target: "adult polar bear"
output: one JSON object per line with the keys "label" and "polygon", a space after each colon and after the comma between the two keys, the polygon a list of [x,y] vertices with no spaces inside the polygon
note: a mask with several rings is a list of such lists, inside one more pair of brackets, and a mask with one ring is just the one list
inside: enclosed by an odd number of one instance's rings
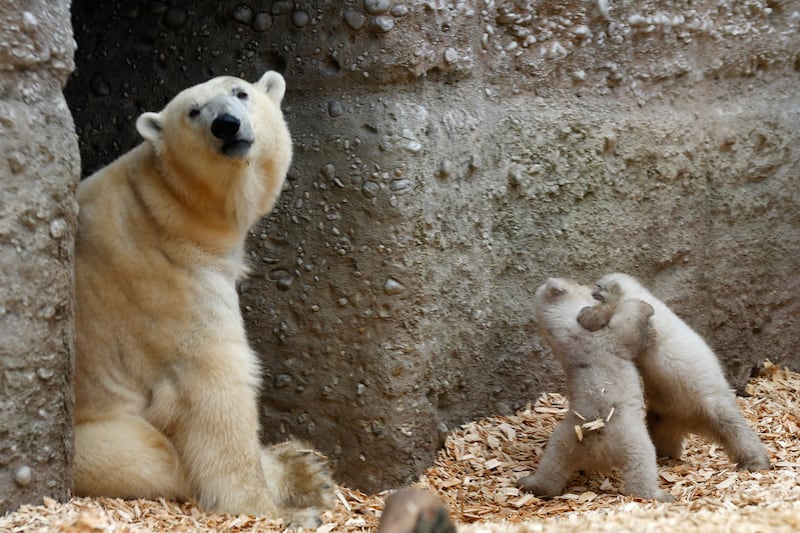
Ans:
{"label": "adult polar bear", "polygon": [[246,271],[243,250],[248,229],[274,206],[291,160],[291,138],[279,107],[286,87],[280,74],[269,71],[254,85],[233,77],[219,77],[180,92],[160,113],[143,113],[135,125],[146,141],[85,180],[78,189],[80,212],[76,246],[77,344],[75,383],[75,491],[80,495],[192,498],[209,511],[276,517],[301,526],[316,525],[320,508],[334,505],[333,485],[326,463],[300,443],[290,442],[266,450],[260,446],[257,402],[259,367],[246,338],[234,282]]}

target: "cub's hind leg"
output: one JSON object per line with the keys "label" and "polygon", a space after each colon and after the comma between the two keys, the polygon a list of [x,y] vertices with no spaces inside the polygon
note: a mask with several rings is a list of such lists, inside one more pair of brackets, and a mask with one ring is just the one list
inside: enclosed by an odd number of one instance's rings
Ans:
{"label": "cub's hind leg", "polygon": [[615,454],[619,456],[621,464],[620,468],[626,494],[647,498],[654,498],[663,502],[670,502],[675,500],[670,494],[659,487],[659,480],[655,448],[646,429],[637,411],[636,416],[628,416],[624,417],[614,435],[608,437],[619,446]]}
{"label": "cub's hind leg", "polygon": [[75,453],[73,471],[75,494],[81,496],[100,496],[126,498],[151,498],[164,497],[174,499],[187,499],[189,495],[177,452],[170,440],[145,420],[131,414],[119,417],[79,423],[75,426]]}
{"label": "cub's hind leg", "polygon": [[713,413],[706,415],[704,422],[698,425],[698,432],[706,435],[722,445],[732,462],[737,463],[738,469],[751,471],[769,469],[771,465],[767,451],[757,434],[738,409],[735,399],[732,394],[729,398],[719,399],[714,406]]}
{"label": "cub's hind leg", "polygon": [[684,423],[669,415],[663,415],[649,409],[647,412],[646,421],[648,431],[656,450],[657,457],[666,457],[676,459],[680,459],[682,454],[684,437],[687,432]]}
{"label": "cub's hind leg", "polygon": [[565,419],[558,425],[549,438],[542,457],[535,473],[517,480],[517,486],[539,497],[555,497],[562,493],[566,484],[576,469],[578,462],[575,457],[580,455],[580,451],[577,446],[578,442],[573,429],[573,425],[569,420]]}

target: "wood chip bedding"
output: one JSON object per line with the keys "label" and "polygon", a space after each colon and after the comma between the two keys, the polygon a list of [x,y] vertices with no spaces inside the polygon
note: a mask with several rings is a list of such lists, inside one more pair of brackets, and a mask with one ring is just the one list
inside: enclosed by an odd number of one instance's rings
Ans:
{"label": "wood chip bedding", "polygon": [[[800,442],[797,435],[800,424],[800,374],[766,363],[761,375],[748,384],[749,397],[738,400],[748,419],[755,424],[771,455],[773,469],[760,472],[738,472],[720,447],[694,437],[688,439],[682,461],[659,462],[662,487],[676,497],[675,503],[664,504],[618,495],[619,478],[590,473],[572,479],[565,494],[552,500],[540,500],[515,488],[515,479],[533,472],[550,433],[569,407],[561,394],[547,393],[514,416],[487,418],[466,424],[450,435],[434,464],[415,485],[435,492],[443,499],[462,533],[494,533],[583,531],[646,532],[680,528],[681,532],[800,532]],[[144,500],[126,501],[104,498],[74,498],[64,504],[48,499],[40,506],[25,506],[0,519],[0,532],[54,531],[63,533],[186,532],[260,532],[284,530],[279,523],[250,517],[206,514],[190,503]],[[327,512],[317,533],[373,531],[376,527],[388,492],[372,495],[340,486],[338,508]]]}

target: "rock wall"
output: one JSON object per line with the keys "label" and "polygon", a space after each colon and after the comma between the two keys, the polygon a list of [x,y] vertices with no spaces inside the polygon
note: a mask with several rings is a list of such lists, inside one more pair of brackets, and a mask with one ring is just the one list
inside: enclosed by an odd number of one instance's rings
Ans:
{"label": "rock wall", "polygon": [[67,96],[77,119],[86,174],[137,143],[133,123],[140,112],[159,109],[177,90],[215,75],[231,74],[253,79],[270,67],[285,73],[289,87],[285,110],[296,145],[295,161],[276,211],[253,230],[249,246],[255,273],[241,285],[242,306],[253,342],[264,361],[263,421],[266,440],[292,434],[310,440],[336,460],[338,479],[371,491],[412,481],[430,462],[447,429],[473,417],[517,409],[546,389],[560,388],[562,375],[535,331],[530,294],[549,275],[573,276],[587,283],[613,269],[636,274],[710,340],[737,387],[764,358],[798,368],[800,272],[799,141],[800,6],[782,1],[621,1],[395,0],[224,2],[202,5],[80,1],[72,10],[80,48]]}
{"label": "rock wall", "polygon": [[45,496],[63,500],[71,487],[72,403],[73,298],[72,293],[73,241],[78,207],[73,197],[80,170],[78,150],[72,119],[61,90],[73,66],[74,43],[69,20],[69,1],[0,0],[0,181],[0,390],[0,515],[24,503],[35,503]]}

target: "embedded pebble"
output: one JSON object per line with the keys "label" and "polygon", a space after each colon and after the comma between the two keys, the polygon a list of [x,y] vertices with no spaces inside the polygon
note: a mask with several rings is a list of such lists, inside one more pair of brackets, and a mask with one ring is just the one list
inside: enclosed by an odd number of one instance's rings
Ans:
{"label": "embedded pebble", "polygon": [[343,106],[339,100],[333,100],[328,103],[328,112],[329,116],[333,117],[337,117],[341,116],[344,112]]}
{"label": "embedded pebble", "polygon": [[188,17],[187,12],[182,8],[174,6],[167,10],[164,16],[164,24],[171,29],[176,29],[184,25]]}
{"label": "embedded pebble", "polygon": [[282,388],[289,385],[292,381],[292,377],[287,374],[276,374],[274,377],[274,384],[275,388]]}
{"label": "embedded pebble", "polygon": [[296,27],[301,28],[307,26],[310,20],[310,18],[307,12],[302,10],[297,10],[292,12],[291,18],[292,22]]}
{"label": "embedded pebble", "polygon": [[396,295],[404,292],[405,288],[403,284],[392,278],[388,278],[385,283],[383,288],[384,292],[388,295]]}
{"label": "embedded pebble", "polygon": [[354,9],[346,9],[343,15],[345,21],[352,29],[357,31],[362,29],[366,23],[367,19],[366,15]]}
{"label": "embedded pebble", "polygon": [[397,192],[404,191],[411,187],[412,184],[410,180],[404,179],[394,180],[389,184],[390,191]]}
{"label": "embedded pebble", "polygon": [[272,25],[272,16],[268,13],[264,12],[260,12],[255,14],[252,21],[252,29],[257,32],[262,32],[268,30]]}
{"label": "embedded pebble", "polygon": [[32,479],[32,471],[29,466],[23,465],[16,470],[14,476],[14,481],[20,486],[27,486],[31,483]]}
{"label": "embedded pebble", "polygon": [[501,13],[496,19],[497,22],[501,24],[511,24],[515,23],[517,19],[517,15],[511,12],[507,13]]}
{"label": "embedded pebble", "polygon": [[474,171],[482,167],[482,162],[480,156],[476,154],[472,154],[469,159],[469,163],[468,163],[470,170]]}
{"label": "embedded pebble", "polygon": [[413,153],[419,153],[422,148],[422,144],[417,141],[411,140],[406,144],[405,148],[409,151]]}
{"label": "embedded pebble", "polygon": [[291,275],[284,278],[282,278],[276,281],[276,287],[280,290],[284,291],[289,289],[293,282],[295,278]]}
{"label": "embedded pebble", "polygon": [[356,395],[359,396],[363,395],[366,390],[366,386],[362,383],[358,383],[356,387]]}
{"label": "embedded pebble", "polygon": [[400,3],[392,6],[391,11],[390,9],[390,14],[395,17],[402,17],[408,14],[409,8],[404,4]]}
{"label": "embedded pebble", "polygon": [[163,2],[156,0],[149,3],[148,9],[149,13],[155,15],[164,13],[169,7]]}
{"label": "embedded pebble", "polygon": [[23,22],[22,26],[25,31],[30,32],[36,29],[39,23],[37,17],[33,13],[28,11],[23,11]]}
{"label": "embedded pebble", "polygon": [[278,0],[272,4],[271,9],[271,13],[274,15],[284,15],[290,13],[294,6],[293,1],[289,0]]}
{"label": "embedded pebble", "polygon": [[90,88],[92,92],[97,96],[108,96],[111,92],[110,87],[104,77],[101,73],[97,73],[90,79]]}
{"label": "embedded pebble", "polygon": [[249,24],[253,17],[253,12],[249,5],[244,4],[240,4],[233,9],[232,16],[234,20],[240,23],[245,24]]}
{"label": "embedded pebble", "polygon": [[13,151],[7,154],[7,161],[12,172],[16,174],[22,171],[25,167],[25,158],[22,153],[17,151]]}
{"label": "embedded pebble", "polygon": [[368,181],[363,184],[362,189],[364,195],[369,198],[375,198],[380,188],[379,184],[371,181]]}
{"label": "embedded pebble", "polygon": [[391,0],[364,0],[364,5],[365,9],[369,14],[376,15],[382,14],[388,12],[391,6]]}
{"label": "embedded pebble", "polygon": [[385,15],[380,15],[371,18],[368,23],[368,30],[378,33],[385,33],[391,31],[394,27],[394,21],[393,17]]}
{"label": "embedded pebble", "polygon": [[452,162],[447,159],[443,159],[440,164],[439,171],[439,177],[446,178],[452,175],[454,171],[454,166]]}
{"label": "embedded pebble", "polygon": [[321,167],[320,172],[321,176],[327,179],[331,179],[335,178],[335,166],[331,163],[327,163]]}
{"label": "embedded pebble", "polygon": [[582,81],[586,79],[586,73],[585,71],[581,69],[576,69],[578,70],[573,71],[571,75],[574,80],[577,81]]}
{"label": "embedded pebble", "polygon": [[65,220],[61,218],[57,218],[52,220],[50,224],[50,234],[52,238],[56,239],[60,239],[66,234],[67,230],[67,224]]}
{"label": "embedded pebble", "polygon": [[585,25],[579,25],[572,28],[572,32],[577,36],[584,38],[589,37],[591,33],[590,29]]}
{"label": "embedded pebble", "polygon": [[458,59],[458,53],[453,47],[448,47],[445,51],[444,56],[445,62],[449,64],[455,63]]}

